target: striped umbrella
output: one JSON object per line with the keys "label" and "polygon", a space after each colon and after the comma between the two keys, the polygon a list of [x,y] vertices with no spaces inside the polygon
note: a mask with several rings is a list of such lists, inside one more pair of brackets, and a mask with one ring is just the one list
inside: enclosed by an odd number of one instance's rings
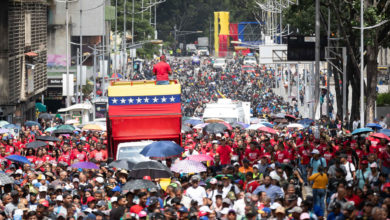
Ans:
{"label": "striped umbrella", "polygon": [[197,155],[189,155],[186,159],[186,160],[190,160],[199,162],[212,161],[214,160],[213,157],[210,156],[206,154],[199,154]]}
{"label": "striped umbrella", "polygon": [[200,162],[191,160],[182,160],[172,165],[171,169],[173,172],[180,173],[197,173],[204,172],[208,169]]}

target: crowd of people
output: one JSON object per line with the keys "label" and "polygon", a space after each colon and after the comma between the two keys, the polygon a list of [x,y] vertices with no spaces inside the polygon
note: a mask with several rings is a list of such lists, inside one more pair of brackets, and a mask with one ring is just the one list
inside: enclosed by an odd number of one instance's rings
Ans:
{"label": "crowd of people", "polygon": [[[245,125],[237,125],[218,133],[207,133],[184,120],[184,124],[193,129],[183,135],[182,146],[185,150],[183,154],[162,161],[167,167],[191,155],[206,154],[213,159],[203,162],[208,171],[199,173],[175,173],[166,187],[162,187],[159,180],[144,176],[160,187],[126,191],[121,189],[130,179],[131,170],[117,169],[109,166],[113,159],[108,157],[106,132],[76,131],[70,134],[58,135],[57,141],[48,141],[46,146],[34,149],[25,147],[29,143],[36,141],[38,136],[53,136],[47,129],[63,122],[42,121],[40,125],[24,126],[18,134],[3,134],[0,145],[1,174],[0,179],[2,199],[0,205],[0,219],[51,219],[167,219],[226,219],[230,220],[283,219],[367,219],[384,220],[390,218],[390,146],[388,137],[377,138],[368,133],[360,135],[350,135],[341,124],[327,120],[319,121],[304,120],[304,128],[286,128],[285,121],[295,121],[294,117],[280,121],[270,116],[279,113],[300,116],[295,108],[271,91],[278,83],[273,70],[261,66],[255,74],[242,71],[239,62],[231,61],[223,71],[212,70],[210,60],[202,60],[202,67],[194,67],[184,60],[170,61],[173,72],[180,79],[182,86],[182,116],[201,116],[205,105],[222,97],[251,102],[253,116],[268,121],[276,132],[269,132],[245,129]],[[89,161],[98,165],[99,169],[84,169],[72,168],[72,163]],[[30,162],[17,162],[7,159],[8,154],[25,156]],[[2,183],[5,177],[12,177],[13,183],[7,184]]]}

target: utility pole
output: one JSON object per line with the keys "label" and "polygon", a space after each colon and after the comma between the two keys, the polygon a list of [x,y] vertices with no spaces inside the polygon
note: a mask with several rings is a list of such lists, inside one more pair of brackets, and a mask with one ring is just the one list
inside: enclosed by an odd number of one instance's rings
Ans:
{"label": "utility pole", "polygon": [[[105,10],[105,1],[107,0],[103,0],[104,5],[103,6],[103,28],[102,45],[102,53],[103,59],[102,66],[102,70],[100,70],[102,78],[101,88],[102,92],[102,96],[104,96],[105,86],[105,73],[107,70],[107,68],[103,68],[105,67],[104,62],[105,64],[105,43],[106,27]],[[110,57],[110,51],[109,49],[107,50],[109,55],[108,57]],[[96,92],[95,95],[96,97]],[[108,45],[109,47],[109,44]]]}
{"label": "utility pole", "polygon": [[[81,103],[83,98],[82,91],[82,73],[83,55],[83,50],[82,46],[83,42],[82,31],[82,1],[79,1],[80,5],[80,57],[79,55],[80,62],[79,60],[80,68],[80,76],[79,74],[80,79],[75,81],[81,82],[79,83],[81,84],[76,86],[80,86],[79,93],[80,91],[80,101]],[[79,103],[78,100],[77,103]]]}
{"label": "utility pole", "polygon": [[132,46],[134,43],[134,0],[132,0]]}
{"label": "utility pole", "polygon": [[[93,53],[93,84],[94,82],[93,89],[93,99],[96,100],[96,74],[97,70],[96,65],[96,54],[97,56],[96,49],[97,51],[96,47],[96,43],[94,46]],[[95,101],[93,107],[93,119],[95,120],[96,109],[95,106]],[[104,68],[104,63],[103,66]]]}
{"label": "utility pole", "polygon": [[[315,45],[315,75],[314,80],[315,84],[314,95],[314,107],[313,120],[315,117],[316,109],[315,109],[318,103],[320,94],[320,0],[316,0],[315,5],[315,13],[316,11],[315,18],[315,34],[316,38]],[[320,107],[322,107],[321,104]],[[321,114],[320,117],[321,119]]]}
{"label": "utility pole", "polygon": [[360,42],[360,89],[360,115],[360,126],[362,129],[365,125],[365,121],[364,102],[364,22],[363,18],[364,12],[364,0],[361,0],[360,3],[361,4],[360,11],[360,37],[361,35]]}
{"label": "utility pole", "polygon": [[116,72],[117,66],[116,68],[117,60],[117,0],[115,0],[115,28],[114,45],[114,63],[113,68],[114,66],[113,72],[116,73],[117,71]]}
{"label": "utility pole", "polygon": [[122,62],[123,60],[122,65],[123,65],[122,76],[125,77],[126,71],[126,63],[127,65],[126,58],[126,4],[127,0],[124,0],[124,11],[123,28],[123,38],[122,43],[123,47]]}
{"label": "utility pole", "polygon": [[[328,118],[330,117],[329,111],[330,109],[330,78],[331,74],[330,73],[331,69],[329,64],[330,60],[328,60],[327,71],[327,105],[326,109]],[[328,28],[327,32],[328,38],[327,43],[328,47],[330,47],[330,30],[331,32],[330,23],[330,17],[331,13],[330,11],[330,7],[328,7]],[[329,57],[329,49],[327,51],[327,57]]]}
{"label": "utility pole", "polygon": [[[79,54],[80,50],[81,49],[77,48],[76,57],[76,73],[77,77],[76,78],[76,103],[79,103],[79,89],[78,82],[81,81],[81,76],[80,78],[81,73],[80,60],[79,56],[80,56]],[[78,72],[77,70],[78,67]]]}
{"label": "utility pole", "polygon": [[69,13],[68,4],[68,0],[65,0],[66,14],[66,83],[67,87],[66,89],[67,93],[66,102],[66,107],[69,107],[71,103],[70,96],[70,91],[69,68],[69,23]]}

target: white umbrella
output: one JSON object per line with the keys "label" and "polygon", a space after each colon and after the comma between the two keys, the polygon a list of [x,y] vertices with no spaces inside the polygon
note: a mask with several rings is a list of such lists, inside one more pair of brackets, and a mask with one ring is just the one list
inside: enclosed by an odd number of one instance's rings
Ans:
{"label": "white umbrella", "polygon": [[297,123],[294,123],[287,125],[287,128],[293,128],[302,129],[305,127],[301,124]]}
{"label": "white umbrella", "polygon": [[68,120],[64,123],[67,124],[79,124],[79,121],[75,119],[71,119],[69,120]]}
{"label": "white umbrella", "polygon": [[250,125],[247,129],[246,127],[246,130],[256,130],[261,127],[267,127],[263,124],[259,123],[260,124],[254,124]]}

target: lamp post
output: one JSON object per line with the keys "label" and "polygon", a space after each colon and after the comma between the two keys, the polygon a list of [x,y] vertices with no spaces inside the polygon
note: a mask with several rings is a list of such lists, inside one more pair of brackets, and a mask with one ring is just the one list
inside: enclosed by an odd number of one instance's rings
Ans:
{"label": "lamp post", "polygon": [[363,128],[365,123],[365,121],[364,116],[365,118],[364,109],[364,53],[364,22],[363,18],[364,12],[364,8],[363,3],[364,5],[364,0],[361,0],[360,3],[361,3],[360,12],[360,33],[361,37],[360,42],[360,61],[361,59],[360,68],[360,91],[361,89],[360,98],[360,127]]}

